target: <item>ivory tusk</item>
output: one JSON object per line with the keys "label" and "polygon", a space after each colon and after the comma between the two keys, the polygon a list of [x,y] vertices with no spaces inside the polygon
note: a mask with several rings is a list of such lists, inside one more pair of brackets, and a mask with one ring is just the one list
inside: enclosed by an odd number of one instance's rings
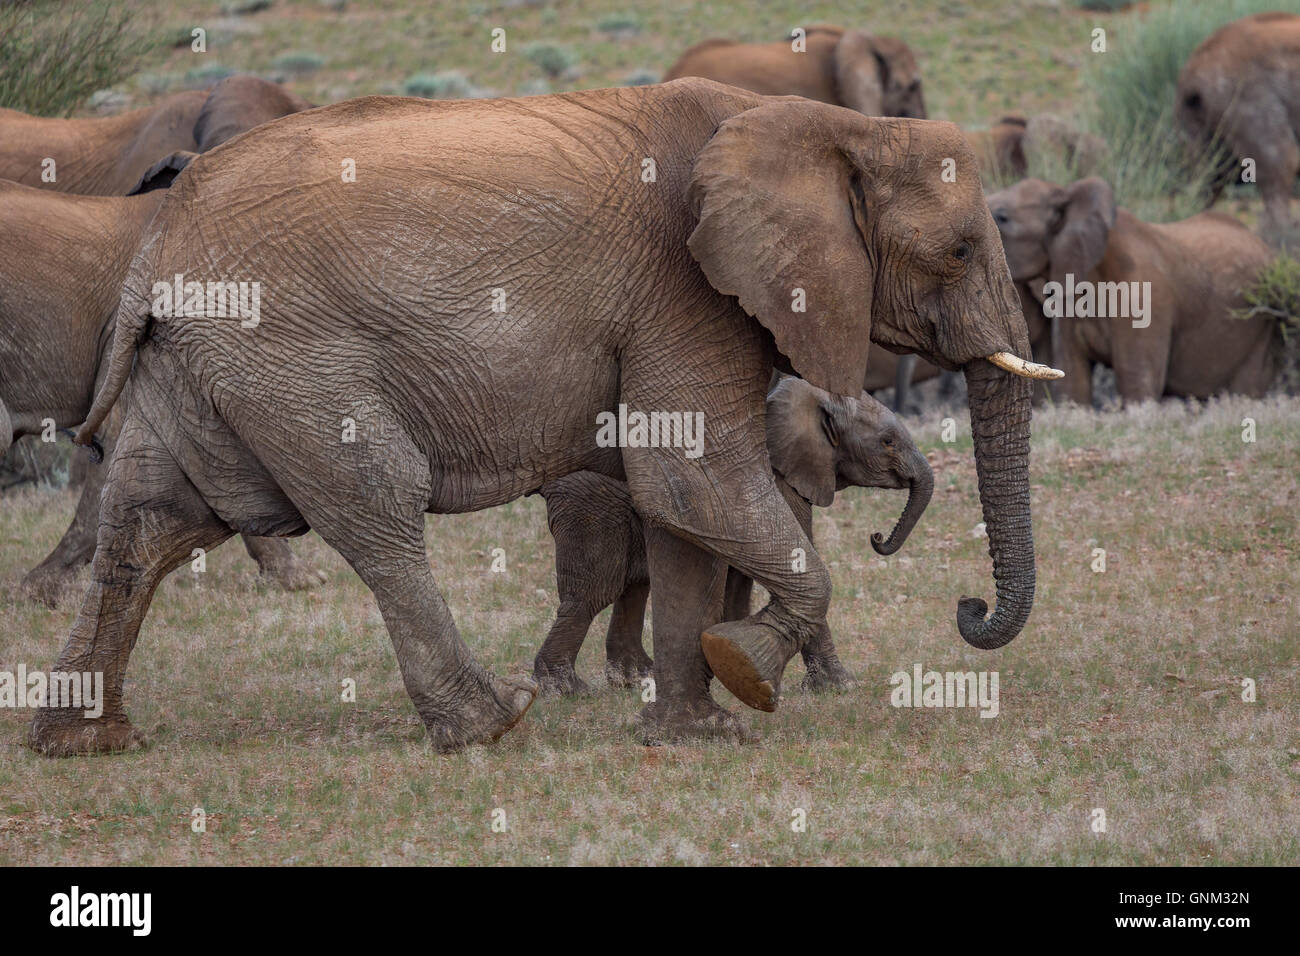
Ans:
{"label": "ivory tusk", "polygon": [[1061,379],[1066,375],[1063,371],[1044,365],[1026,361],[1009,352],[997,352],[986,357],[988,361],[1002,369],[1022,377],[1033,379],[1050,380]]}

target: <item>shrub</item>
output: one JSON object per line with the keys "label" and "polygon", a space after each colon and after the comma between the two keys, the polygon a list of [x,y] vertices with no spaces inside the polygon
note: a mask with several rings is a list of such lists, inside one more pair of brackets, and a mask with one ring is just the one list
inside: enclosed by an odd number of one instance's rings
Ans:
{"label": "shrub", "polygon": [[525,48],[524,54],[527,59],[542,70],[550,79],[557,79],[573,66],[574,58],[571,52],[565,48],[554,44],[546,43],[532,43]]}
{"label": "shrub", "polygon": [[307,52],[288,52],[277,57],[271,65],[274,70],[290,75],[303,75],[320,69],[324,64],[324,59],[315,53]]}
{"label": "shrub", "polygon": [[615,13],[607,15],[599,20],[596,25],[598,31],[614,35],[632,36],[638,34],[641,29],[640,19],[634,14],[628,13]]}
{"label": "shrub", "polygon": [[1253,284],[1243,291],[1245,305],[1233,313],[1236,318],[1246,319],[1262,316],[1274,318],[1278,322],[1283,344],[1283,362],[1279,377],[1280,384],[1292,395],[1300,390],[1300,261],[1282,253],[1260,272]]}
{"label": "shrub", "polygon": [[453,99],[470,97],[473,89],[464,74],[457,71],[447,71],[434,74],[416,74],[407,79],[402,87],[404,95],[436,99]]}
{"label": "shrub", "polygon": [[144,54],[155,44],[134,30],[130,10],[103,0],[35,0],[27,4],[0,4],[0,106],[46,116],[67,116],[91,93],[111,86],[133,73]]}

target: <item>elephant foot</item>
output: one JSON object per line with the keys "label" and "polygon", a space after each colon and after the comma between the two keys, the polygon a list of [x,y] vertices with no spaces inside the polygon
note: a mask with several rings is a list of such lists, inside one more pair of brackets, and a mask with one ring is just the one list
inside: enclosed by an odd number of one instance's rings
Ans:
{"label": "elephant foot", "polygon": [[24,578],[20,586],[21,592],[28,599],[39,602],[52,609],[56,609],[75,584],[78,568],[50,567],[40,565],[28,573]]}
{"label": "elephant foot", "polygon": [[718,623],[701,634],[703,652],[712,671],[727,689],[749,707],[772,713],[777,709],[782,674],[788,661],[795,651],[794,644],[768,625],[747,620]]}
{"label": "elephant foot", "polygon": [[652,659],[642,651],[638,655],[621,656],[607,660],[605,667],[605,673],[608,684],[612,687],[625,688],[640,688],[642,680],[652,675],[653,665]]}
{"label": "elephant foot", "polygon": [[318,587],[327,580],[324,572],[310,569],[295,556],[288,563],[260,567],[261,575],[281,590],[288,592],[309,590]]}
{"label": "elephant foot", "polygon": [[804,658],[807,673],[801,684],[802,689],[815,693],[828,692],[844,692],[856,686],[856,681],[835,654],[825,656],[808,656]]}
{"label": "elephant foot", "polygon": [[519,722],[532,704],[538,692],[538,683],[525,676],[503,678],[488,673],[480,684],[481,690],[459,706],[453,718],[424,718],[434,748],[441,752],[451,752],[473,744],[495,742]]}
{"label": "elephant foot", "polygon": [[743,744],[757,742],[757,736],[743,721],[707,697],[687,701],[659,699],[643,708],[636,719],[642,741],[649,747],[681,742],[704,740],[724,740]]}
{"label": "elephant foot", "polygon": [[538,658],[534,664],[533,678],[539,687],[539,693],[543,696],[577,696],[591,694],[590,686],[578,676],[571,661],[547,662]]}
{"label": "elephant foot", "polygon": [[56,718],[48,711],[41,711],[32,722],[28,743],[32,750],[50,757],[62,757],[141,750],[148,745],[144,735],[132,726],[125,716],[109,718],[85,719],[80,716]]}

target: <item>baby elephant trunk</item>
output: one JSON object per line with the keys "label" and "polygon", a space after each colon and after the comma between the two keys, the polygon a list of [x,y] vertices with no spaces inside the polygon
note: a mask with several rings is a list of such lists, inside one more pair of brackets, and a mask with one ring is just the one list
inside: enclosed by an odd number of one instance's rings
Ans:
{"label": "baby elephant trunk", "polygon": [[933,474],[924,455],[917,449],[913,454],[909,478],[909,497],[903,512],[887,540],[883,540],[879,531],[871,535],[871,544],[876,553],[889,556],[899,550],[908,537],[927,507],[933,492]]}

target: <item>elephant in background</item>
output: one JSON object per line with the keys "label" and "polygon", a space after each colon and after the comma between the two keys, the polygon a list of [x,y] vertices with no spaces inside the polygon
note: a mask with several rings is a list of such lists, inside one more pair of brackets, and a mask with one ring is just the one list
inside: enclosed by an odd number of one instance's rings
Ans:
{"label": "elephant in background", "polygon": [[[125,195],[139,183],[156,160],[178,151],[195,152],[194,127],[208,94],[192,91],[173,95],[152,106],[108,117],[86,118],[53,118],[33,116],[12,109],[0,109],[0,177],[35,188],[87,195]],[[42,178],[45,160],[53,159],[55,180],[47,183]]]}
{"label": "elephant in background", "polygon": [[1260,227],[1266,236],[1280,238],[1293,225],[1290,215],[1291,192],[1300,168],[1300,15],[1272,11],[1242,18],[1217,30],[1192,53],[1177,80],[1176,122],[1194,157],[1222,144],[1227,150],[1223,162],[1216,170],[1212,186],[1212,203],[1229,182],[1241,180],[1244,160],[1254,159],[1257,187],[1265,205]]}
{"label": "elephant in background", "polygon": [[[1064,187],[1029,178],[987,198],[1003,240],[1012,277],[1023,288],[1027,324],[1049,329],[1052,355],[1066,373],[1059,395],[1090,406],[1092,364],[1100,363],[1114,368],[1119,395],[1125,403],[1156,399],[1164,395],[1204,398],[1220,391],[1262,396],[1274,378],[1279,357],[1277,323],[1265,318],[1235,319],[1229,313],[1243,304],[1240,293],[1272,258],[1268,245],[1238,221],[1219,213],[1203,213],[1172,224],[1147,224],[1116,205],[1111,187],[1095,176]],[[1128,310],[1107,308],[1109,317],[1043,317],[1048,282],[1086,281],[1094,284],[1096,302],[1130,302]],[[1103,288],[1096,283],[1151,283],[1145,318],[1134,314],[1133,286]],[[1135,328],[1135,319],[1150,325]]]}
{"label": "elephant in background", "polygon": [[[168,184],[157,177],[154,165],[169,154],[204,152],[239,133],[276,118],[310,108],[311,104],[276,84],[247,74],[222,79],[209,93],[195,91],[175,94],[155,105],[110,117],[65,119],[33,116],[14,110],[0,109],[0,177],[36,188],[88,195],[126,195],[149,177],[160,187]],[[42,181],[45,159],[55,160],[55,182]]]}
{"label": "elephant in background", "polygon": [[[541,487],[556,548],[556,575],[560,601],[557,618],[534,661],[534,677],[545,692],[584,693],[589,689],[575,671],[576,660],[593,618],[612,603],[614,607],[606,637],[606,678],[612,686],[634,686],[650,673],[651,662],[642,645],[643,616],[650,583],[641,523],[625,484],[594,472],[576,472]],[[927,461],[896,416],[864,391],[857,399],[836,397],[798,378],[782,376],[767,397],[767,448],[778,486],[810,541],[812,537],[812,505],[829,506],[836,491],[852,486],[909,489],[909,497],[903,513],[888,539],[873,533],[872,546],[879,555],[893,554],[902,546],[927,507],[933,490],[933,475]],[[853,680],[838,657],[825,618],[801,650],[807,673],[804,686],[813,691],[849,687]],[[719,620],[741,620],[750,615],[751,578],[729,569],[724,600],[716,612]]]}
{"label": "elephant in background", "polygon": [[[46,418],[59,430],[80,423],[88,412],[113,334],[112,320],[132,254],[165,194],[148,178],[138,186],[143,194],[120,197],[85,197],[51,192],[0,181],[0,376],[0,448],[25,435],[41,434]],[[73,582],[78,570],[93,558],[98,527],[100,494],[109,465],[89,466],[73,522],[53,551],[23,579],[24,593],[53,607]],[[244,543],[266,576],[289,590],[315,586],[321,579],[297,559],[283,540],[247,537]],[[103,448],[111,459],[116,428],[106,430]],[[173,175],[170,162],[155,164],[167,176]]]}
{"label": "elephant in background", "polygon": [[[859,394],[872,341],[966,375],[979,489],[998,597],[993,612],[977,597],[958,601],[957,631],[983,650],[1005,646],[1027,623],[1035,586],[1028,464],[1031,378],[1058,373],[1029,363],[1025,323],[965,139],[951,123],[873,118],[800,98],[772,98],[692,77],[664,84],[513,99],[445,101],[370,96],[279,119],[195,159],[167,193],[125,281],[105,378],[75,440],[87,444],[130,382],[88,591],[57,668],[105,673],[104,715],[43,707],[32,722],[31,746],[49,755],[124,750],[143,744],[124,711],[123,678],[156,582],[198,547],[210,547],[235,533],[287,536],[315,528],[374,592],[414,706],[439,750],[496,740],[522,719],[537,691],[532,679],[494,676],[472,657],[438,589],[425,551],[425,513],[464,513],[503,504],[577,470],[625,480],[643,525],[652,591],[656,698],[639,716],[646,740],[749,736],[746,728],[709,695],[714,675],[751,708],[775,710],[785,665],[817,631],[829,605],[831,577],[778,488],[765,449],[765,400],[774,367],[788,368],[829,393]],[[275,292],[275,319],[248,331],[238,320],[174,315],[150,295],[155,278],[179,273],[192,283],[255,275]],[[609,436],[602,419],[618,407],[696,415],[708,425],[703,451]],[[742,621],[712,623],[729,565],[763,584],[772,599]],[[340,182],[338,159],[353,156],[384,184],[381,190]],[[264,176],[267,155],[294,155],[300,162]],[[641,181],[640,157],[657,157],[657,182]],[[939,180],[947,156],[960,166],[957,184]],[[339,434],[345,416],[357,427],[350,442]]]}
{"label": "elephant in background", "polygon": [[893,116],[923,119],[927,117],[919,68],[909,47],[900,40],[827,25],[818,25],[807,28],[804,52],[794,52],[792,38],[768,44],[746,44],[724,39],[709,39],[688,49],[666,72],[665,81],[688,76],[703,77],[766,95],[797,95],[826,103],[847,107],[868,116]]}
{"label": "elephant in background", "polygon": [[1063,166],[1081,177],[1093,174],[1099,167],[1106,149],[1105,141],[1098,136],[1082,130],[1054,114],[1041,114],[1028,118],[1014,113],[1003,117],[987,130],[968,131],[966,135],[979,163],[981,174],[986,184],[995,184],[1003,180],[1017,180],[1026,176],[1034,157],[1047,153],[1055,154]]}
{"label": "elephant in background", "polygon": [[194,127],[194,137],[198,152],[205,152],[246,131],[271,120],[313,108],[312,104],[281,86],[251,75],[241,74],[222,79],[213,89],[198,115]]}

